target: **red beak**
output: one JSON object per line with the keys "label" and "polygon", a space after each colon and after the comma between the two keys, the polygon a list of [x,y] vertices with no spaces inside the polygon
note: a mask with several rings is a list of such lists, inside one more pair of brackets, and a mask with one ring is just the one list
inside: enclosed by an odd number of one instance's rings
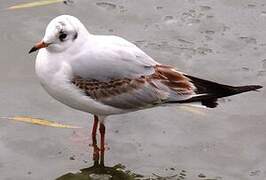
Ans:
{"label": "red beak", "polygon": [[33,46],[29,52],[30,53],[31,53],[38,50],[42,48],[48,47],[49,44],[45,43],[42,41],[39,42],[35,45]]}

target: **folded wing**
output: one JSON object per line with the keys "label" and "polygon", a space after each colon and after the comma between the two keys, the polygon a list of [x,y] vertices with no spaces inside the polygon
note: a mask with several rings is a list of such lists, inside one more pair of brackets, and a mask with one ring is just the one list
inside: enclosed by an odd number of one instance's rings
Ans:
{"label": "folded wing", "polygon": [[124,78],[105,81],[101,81],[94,79],[83,78],[79,76],[75,76],[72,81],[73,84],[84,92],[86,96],[88,96],[93,99],[106,105],[122,109],[141,109],[167,103],[184,103],[199,102],[203,105],[211,108],[216,107],[218,98],[229,96],[236,94],[261,88],[261,86],[244,86],[236,87],[224,85],[190,76],[177,71],[173,67],[164,65],[157,65],[153,67],[154,69],[154,73],[150,75],[143,75],[136,78]]}

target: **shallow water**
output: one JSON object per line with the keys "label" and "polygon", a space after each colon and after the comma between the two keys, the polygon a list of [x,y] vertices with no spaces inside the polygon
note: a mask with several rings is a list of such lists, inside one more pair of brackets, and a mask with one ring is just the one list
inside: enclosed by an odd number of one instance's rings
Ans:
{"label": "shallow water", "polygon": [[[76,0],[71,4],[67,5],[60,3],[44,6],[13,10],[3,10],[22,1],[17,0],[7,1],[2,0],[0,4],[0,31],[0,52],[1,56],[0,77],[1,85],[0,102],[1,116],[9,116],[24,115],[54,120],[59,122],[84,127],[80,129],[62,129],[40,126],[2,119],[0,121],[0,179],[7,180],[45,180],[55,179],[69,173],[78,175],[79,169],[87,168],[92,166],[90,130],[92,125],[92,116],[66,107],[50,97],[40,86],[34,71],[34,61],[36,54],[31,55],[27,54],[32,45],[42,38],[47,23],[56,16],[62,14],[70,14],[76,16],[87,26],[89,31],[96,34],[113,34],[121,36],[135,43],[159,62],[172,65],[189,74],[231,85],[257,84],[266,85],[266,35],[266,3],[262,0],[224,0],[218,1],[204,0],[200,1],[192,0],[168,0],[164,1],[152,0],[133,1],[129,0],[98,0],[88,1]],[[265,88],[257,92],[247,93],[221,100],[218,109],[199,109],[183,108],[175,106],[151,109],[118,116],[111,116],[107,122],[107,145],[109,149],[106,154],[106,165],[112,167],[119,163],[125,165],[127,170],[146,177],[154,176],[170,177],[185,171],[184,179],[192,180],[196,179],[259,180],[266,178],[266,130],[266,100],[266,93]]]}

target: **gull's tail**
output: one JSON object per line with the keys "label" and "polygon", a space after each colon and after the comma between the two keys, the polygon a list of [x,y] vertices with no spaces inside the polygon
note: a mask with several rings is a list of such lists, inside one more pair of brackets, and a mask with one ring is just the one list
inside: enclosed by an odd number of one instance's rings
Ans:
{"label": "gull's tail", "polygon": [[258,89],[262,88],[262,86],[258,85],[237,86],[233,86],[225,85],[210,81],[205,80],[191,76],[187,75],[184,75],[189,78],[195,87],[197,88],[196,93],[197,95],[186,100],[179,102],[182,103],[197,102],[201,102],[204,106],[212,108],[216,107],[218,103],[217,104],[217,99],[220,98],[234,95],[250,91],[255,91]]}

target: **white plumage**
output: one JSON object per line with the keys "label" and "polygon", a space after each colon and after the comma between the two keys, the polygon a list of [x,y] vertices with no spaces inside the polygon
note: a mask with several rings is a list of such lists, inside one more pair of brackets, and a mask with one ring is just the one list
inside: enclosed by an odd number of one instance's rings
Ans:
{"label": "white plumage", "polygon": [[[213,108],[217,106],[217,99],[223,97],[258,89],[262,87],[257,85],[235,87],[216,83],[198,78],[176,71],[173,67],[161,64],[155,61],[136,46],[122,38],[115,36],[100,36],[90,34],[79,20],[73,16],[63,15],[52,20],[47,27],[43,40],[32,48],[30,52],[40,49],[36,59],[36,72],[43,86],[51,96],[63,103],[73,108],[94,114],[94,123],[92,133],[95,166],[98,164],[99,156],[99,149],[101,153],[100,165],[104,165],[104,138],[105,130],[104,121],[105,117],[109,115],[129,112],[160,105],[173,103],[178,104],[199,102],[204,106]],[[96,132],[99,120],[100,124],[101,143],[100,149],[97,147]]]}

